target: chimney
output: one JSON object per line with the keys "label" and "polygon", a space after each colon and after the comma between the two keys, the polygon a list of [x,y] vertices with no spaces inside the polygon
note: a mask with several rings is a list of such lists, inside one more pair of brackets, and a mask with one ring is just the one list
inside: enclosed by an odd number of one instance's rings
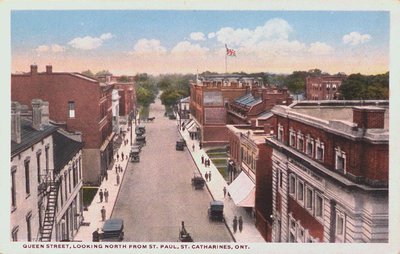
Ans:
{"label": "chimney", "polygon": [[384,128],[384,124],[385,114],[386,109],[372,106],[369,106],[365,107],[353,107],[353,122],[356,123],[358,128],[373,129],[373,128],[378,129],[382,129]]}
{"label": "chimney", "polygon": [[46,74],[51,74],[52,72],[52,65],[47,65],[46,68]]}
{"label": "chimney", "polygon": [[42,100],[38,99],[33,99],[32,102],[32,119],[33,117],[32,127],[37,130],[42,130]]}
{"label": "chimney", "polygon": [[11,140],[17,143],[20,143],[21,141],[21,105],[17,102],[12,102],[11,105]]}
{"label": "chimney", "polygon": [[49,102],[45,101],[43,101],[42,104],[42,111],[41,113],[42,121],[41,121],[43,125],[49,125]]}
{"label": "chimney", "polygon": [[38,72],[38,68],[36,64],[34,64],[30,66],[31,70],[31,75],[36,75]]}

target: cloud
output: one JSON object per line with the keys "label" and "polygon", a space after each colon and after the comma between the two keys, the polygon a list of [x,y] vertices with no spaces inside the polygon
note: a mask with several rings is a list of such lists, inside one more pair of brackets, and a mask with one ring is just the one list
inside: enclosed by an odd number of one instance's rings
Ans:
{"label": "cloud", "polygon": [[75,38],[68,43],[71,47],[78,49],[85,50],[90,50],[95,49],[101,46],[105,40],[106,40],[110,39],[114,37],[111,33],[107,33],[105,34],[100,35],[100,37],[90,37],[92,36],[79,37]]}
{"label": "cloud", "polygon": [[52,52],[56,53],[63,52],[66,50],[66,47],[57,44],[54,44],[50,45],[41,45],[36,48],[35,51],[40,53],[43,52]]}
{"label": "cloud", "polygon": [[134,47],[133,51],[129,52],[129,54],[159,54],[163,55],[167,52],[166,48],[162,46],[160,41],[155,39],[147,39],[143,38],[143,39],[138,40],[134,46]]}
{"label": "cloud", "polygon": [[200,32],[192,32],[190,35],[190,39],[196,41],[203,41],[205,40],[205,36],[204,33]]}
{"label": "cloud", "polygon": [[317,55],[324,55],[332,53],[335,50],[331,46],[325,43],[321,42],[314,42],[313,44],[312,42],[308,50],[311,53]]}
{"label": "cloud", "polygon": [[361,34],[358,32],[352,32],[343,36],[342,40],[344,44],[349,44],[354,46],[357,45],[365,43],[371,40],[372,38],[372,36],[368,34]]}
{"label": "cloud", "polygon": [[187,41],[182,41],[178,43],[177,43],[175,47],[171,50],[171,54],[176,55],[187,55],[192,57],[194,55],[198,56],[203,55],[205,55],[209,50],[208,48],[204,47],[202,47],[198,44],[193,44]]}
{"label": "cloud", "polygon": [[208,34],[208,38],[211,39],[215,37],[216,37],[216,33],[214,32],[212,32]]}

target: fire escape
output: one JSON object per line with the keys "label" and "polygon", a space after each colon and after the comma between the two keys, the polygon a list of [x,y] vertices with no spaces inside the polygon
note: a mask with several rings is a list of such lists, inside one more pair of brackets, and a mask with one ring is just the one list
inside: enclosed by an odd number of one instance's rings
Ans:
{"label": "fire escape", "polygon": [[47,242],[51,241],[54,224],[56,213],[57,204],[57,200],[59,188],[59,180],[54,181],[50,175],[44,175],[41,182],[38,187],[38,190],[40,194],[47,196],[47,201],[44,219],[41,227],[39,233],[38,241]]}

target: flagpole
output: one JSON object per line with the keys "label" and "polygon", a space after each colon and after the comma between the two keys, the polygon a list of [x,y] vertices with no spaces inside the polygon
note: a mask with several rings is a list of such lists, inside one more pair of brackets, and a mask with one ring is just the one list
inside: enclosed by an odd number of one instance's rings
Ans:
{"label": "flagpole", "polygon": [[227,74],[227,55],[225,52],[225,74]]}

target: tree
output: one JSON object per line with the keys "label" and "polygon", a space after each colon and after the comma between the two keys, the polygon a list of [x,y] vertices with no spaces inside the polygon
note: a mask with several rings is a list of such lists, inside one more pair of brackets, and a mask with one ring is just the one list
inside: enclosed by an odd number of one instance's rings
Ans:
{"label": "tree", "polygon": [[119,83],[120,82],[129,82],[130,81],[128,76],[124,75],[121,76],[117,79]]}
{"label": "tree", "polygon": [[107,70],[103,70],[98,72],[94,75],[97,77],[108,75],[112,75],[112,73]]}
{"label": "tree", "polygon": [[154,103],[155,95],[149,90],[143,87],[139,86],[136,91],[137,100],[138,104],[144,107],[148,107],[151,103]]}
{"label": "tree", "polygon": [[92,71],[88,69],[89,70],[83,71],[80,73],[82,74],[89,77],[95,78],[95,76],[92,72]]}
{"label": "tree", "polygon": [[347,79],[343,81],[343,82],[339,90],[341,94],[341,98],[349,100],[356,99],[362,99],[366,100],[371,99],[389,99],[389,72],[385,73],[386,74],[370,75],[354,74],[349,75]]}

